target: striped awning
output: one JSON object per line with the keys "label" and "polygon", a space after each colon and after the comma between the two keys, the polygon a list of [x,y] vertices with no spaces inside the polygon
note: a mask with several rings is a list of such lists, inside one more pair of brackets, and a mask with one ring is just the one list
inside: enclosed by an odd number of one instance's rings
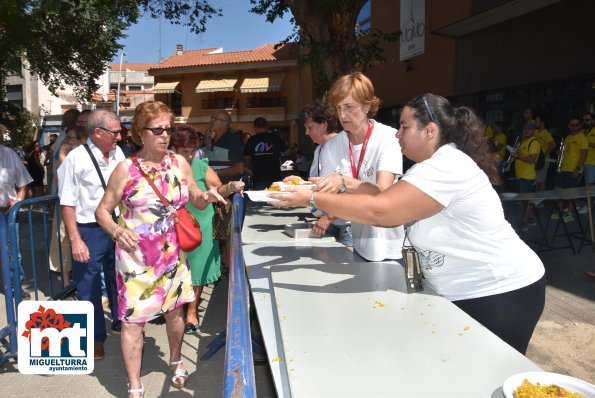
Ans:
{"label": "striped awning", "polygon": [[239,90],[243,93],[266,92],[270,92],[281,91],[281,87],[283,82],[284,76],[283,72],[276,74],[272,74],[265,76],[259,76],[249,77],[245,78]]}
{"label": "striped awning", "polygon": [[176,88],[179,84],[179,80],[174,82],[158,82],[153,88],[153,93],[156,94],[170,94],[176,92],[177,92]]}
{"label": "striped awning", "polygon": [[236,78],[220,78],[222,79],[201,80],[197,86],[195,90],[196,93],[221,92],[228,92],[233,91],[235,85],[238,79]]}

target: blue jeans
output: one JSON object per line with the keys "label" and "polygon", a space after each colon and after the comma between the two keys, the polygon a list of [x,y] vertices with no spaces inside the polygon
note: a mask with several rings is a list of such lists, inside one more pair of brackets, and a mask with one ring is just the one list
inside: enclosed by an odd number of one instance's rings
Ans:
{"label": "blue jeans", "polygon": [[585,183],[591,185],[595,183],[595,165],[585,164],[584,165],[584,171]]}
{"label": "blue jeans", "polygon": [[519,179],[517,180],[518,188],[520,193],[529,193],[533,192],[533,187],[535,183],[535,179]]}
{"label": "blue jeans", "polygon": [[115,245],[110,236],[96,223],[77,224],[81,238],[88,248],[90,256],[89,263],[82,263],[72,259],[72,266],[73,278],[76,284],[77,292],[77,298],[81,300],[90,301],[94,307],[95,341],[105,341],[107,336],[101,298],[101,270],[105,270],[106,286],[113,320],[111,329],[119,329],[121,325],[118,315],[117,293],[115,267]]}
{"label": "blue jeans", "polygon": [[350,224],[346,224],[340,225],[330,224],[326,232],[330,235],[334,237],[337,241],[345,246],[349,247],[353,246],[352,230]]}

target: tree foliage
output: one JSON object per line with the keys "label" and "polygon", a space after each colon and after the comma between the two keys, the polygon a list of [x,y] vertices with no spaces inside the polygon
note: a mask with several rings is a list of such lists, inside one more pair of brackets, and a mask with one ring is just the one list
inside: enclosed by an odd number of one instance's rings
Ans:
{"label": "tree foliage", "polygon": [[[156,18],[162,16],[172,23],[191,27],[191,31],[198,34],[205,31],[207,22],[211,18],[222,15],[222,10],[214,7],[215,0],[2,0],[0,6],[0,98],[5,98],[5,80],[8,73],[20,59],[54,92],[66,84],[74,87],[75,94],[80,100],[88,99],[98,88],[96,81],[123,46],[119,43],[130,25],[136,23],[143,11]],[[251,0],[252,12],[263,15],[269,23],[289,13],[297,27],[296,32],[284,41],[299,41],[304,51],[302,61],[312,65],[315,96],[324,93],[333,79],[338,75],[357,70],[365,70],[374,62],[383,60],[380,43],[384,40],[395,40],[396,33],[388,34],[375,30],[359,36],[356,32],[357,15],[367,0]],[[6,108],[5,100],[0,100],[0,106]]]}
{"label": "tree foliage", "polygon": [[10,143],[15,146],[22,145],[28,140],[32,139],[37,131],[37,127],[29,111],[13,104],[7,102],[0,106],[0,123],[4,125],[8,128],[10,139]]}
{"label": "tree foliage", "polygon": [[118,41],[125,36],[125,31],[131,24],[136,22],[140,12],[137,2],[126,0],[7,0],[0,7],[0,53],[7,57],[0,61],[0,70],[6,71],[4,60],[15,57],[23,59],[27,68],[41,79],[53,93],[65,85],[72,85],[78,98],[88,98],[98,87],[96,80],[104,71],[106,66],[122,46]]}
{"label": "tree foliage", "polygon": [[31,115],[25,110],[19,109],[6,101],[6,78],[12,74],[20,74],[21,63],[41,80],[54,94],[66,85],[72,86],[79,101],[84,102],[98,89],[97,81],[122,47],[121,41],[128,27],[137,22],[140,15],[145,12],[156,18],[162,15],[173,23],[188,25],[194,33],[204,32],[207,19],[222,12],[210,6],[209,1],[196,0],[0,0],[0,116],[6,124],[14,125],[11,131],[26,131]]}

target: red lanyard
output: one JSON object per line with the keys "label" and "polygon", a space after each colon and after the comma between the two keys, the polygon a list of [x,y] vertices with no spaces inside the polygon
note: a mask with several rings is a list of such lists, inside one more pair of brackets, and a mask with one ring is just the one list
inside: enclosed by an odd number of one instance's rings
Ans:
{"label": "red lanyard", "polygon": [[358,163],[357,168],[356,168],[353,154],[351,142],[349,142],[350,162],[351,162],[352,176],[353,178],[358,179],[359,174],[360,170],[366,150],[368,142],[372,132],[373,128],[373,122],[370,120],[368,123],[368,127],[362,146]]}

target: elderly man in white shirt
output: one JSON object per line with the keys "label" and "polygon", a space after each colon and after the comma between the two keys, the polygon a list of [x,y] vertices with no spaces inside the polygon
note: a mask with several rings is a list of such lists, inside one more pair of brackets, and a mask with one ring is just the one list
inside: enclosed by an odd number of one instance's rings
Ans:
{"label": "elderly man in white shirt", "polygon": [[[28,184],[33,181],[32,178],[26,169],[17,153],[13,150],[3,145],[4,141],[4,135],[8,129],[4,125],[0,124],[0,211],[5,218],[11,208],[17,203],[25,198]],[[24,273],[21,262],[20,250],[19,249],[18,260],[20,271],[20,278],[22,282],[24,277]],[[30,293],[23,291],[21,297],[24,298],[30,298]],[[18,222],[16,225],[18,234]],[[6,246],[10,243],[6,241]]]}
{"label": "elderly man in white shirt", "polygon": [[[115,278],[115,245],[110,236],[97,224],[94,213],[104,193],[104,185],[100,179],[99,170],[105,184],[119,162],[126,158],[117,143],[121,138],[121,126],[118,116],[106,110],[95,110],[89,115],[87,127],[89,138],[86,144],[72,150],[58,169],[58,191],[63,219],[71,242],[72,254],[73,278],[76,284],[78,299],[90,301],[94,305],[95,338],[95,359],[104,358],[104,349],[103,344],[107,336],[101,298],[101,270],[105,275],[105,281],[113,320],[111,328],[113,333],[119,333],[121,325],[117,315],[117,290]],[[96,160],[97,169],[92,159]]]}

